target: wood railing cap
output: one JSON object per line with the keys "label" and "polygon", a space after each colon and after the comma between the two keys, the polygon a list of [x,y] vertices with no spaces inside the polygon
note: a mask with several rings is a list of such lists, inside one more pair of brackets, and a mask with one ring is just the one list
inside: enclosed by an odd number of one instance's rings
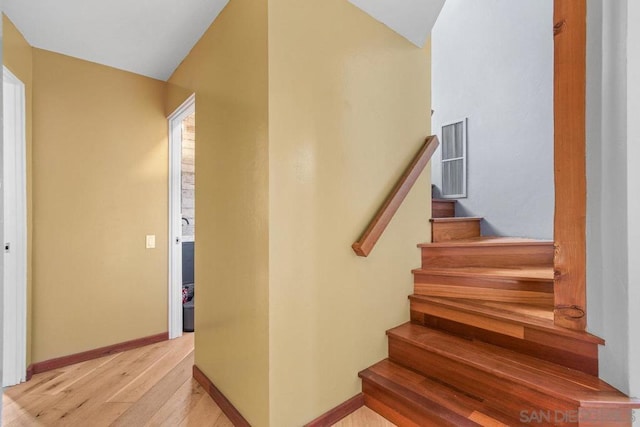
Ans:
{"label": "wood railing cap", "polygon": [[352,246],[353,250],[358,256],[367,257],[372,250],[405,198],[428,163],[439,144],[437,136],[433,135],[428,137],[402,175],[359,239]]}

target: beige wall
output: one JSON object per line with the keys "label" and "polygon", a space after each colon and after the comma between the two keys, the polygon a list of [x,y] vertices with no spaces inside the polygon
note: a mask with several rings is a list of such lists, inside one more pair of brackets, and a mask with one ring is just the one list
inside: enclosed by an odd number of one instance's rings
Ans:
{"label": "beige wall", "polygon": [[32,281],[32,242],[33,230],[32,211],[33,207],[32,200],[32,93],[33,84],[32,77],[33,72],[32,49],[19,31],[9,19],[3,13],[2,17],[3,23],[2,29],[3,33],[3,64],[25,84],[26,134],[27,180],[27,237],[28,241],[27,248],[27,306],[27,366],[31,361],[31,337],[32,325],[31,321]]}
{"label": "beige wall", "polygon": [[192,91],[196,93],[197,128],[196,187],[196,217],[199,223],[196,230],[195,273],[196,288],[195,309],[195,362],[252,424],[257,427],[268,425],[268,187],[267,40],[267,0],[232,0],[170,79],[167,112],[173,111]]}
{"label": "beige wall", "polygon": [[427,170],[368,260],[354,256],[351,246],[429,132],[430,92],[429,48],[419,49],[344,1],[268,0],[268,71],[265,9],[239,0],[229,4],[170,80],[166,112],[174,110],[191,92],[195,92],[198,127],[196,214],[198,218],[196,265],[196,363],[255,426],[298,426],[360,392],[358,371],[386,356],[385,330],[409,319],[407,296],[412,288],[411,269],[420,265],[416,243],[429,240],[430,188]]}
{"label": "beige wall", "polygon": [[[198,151],[196,201],[198,223],[196,261],[196,363],[254,426],[299,426],[360,391],[356,372],[386,356],[385,330],[409,319],[407,297],[412,287],[411,269],[420,265],[416,243],[429,240],[429,171],[425,172],[368,259],[356,257],[349,249],[429,132],[429,50],[417,48],[343,0],[275,0],[265,0],[232,0],[170,79],[168,84],[37,49],[33,50],[34,112],[33,174],[34,224],[33,360],[37,361],[166,331],[167,155],[165,117],[191,93],[196,93]],[[144,234],[157,234],[157,250],[144,250]]]}
{"label": "beige wall", "polygon": [[[28,295],[27,364],[166,331],[166,196],[166,120],[164,116],[164,83],[44,51],[33,49],[7,17],[3,15],[3,34],[4,64],[26,85],[27,133],[28,238]],[[157,233],[158,248],[144,254],[144,235]],[[121,129],[128,124],[132,130],[127,132]],[[135,159],[144,160],[140,165],[134,165]],[[33,108],[38,120],[33,122]]]}
{"label": "beige wall", "polygon": [[270,288],[270,426],[300,426],[361,391],[356,372],[387,356],[385,330],[408,320],[409,312],[407,297],[412,291],[411,269],[420,266],[420,254],[415,244],[429,240],[430,194],[429,170],[425,171],[369,257],[358,258],[350,248],[430,131],[430,64],[428,47],[421,50],[343,0],[269,0],[269,124]]}
{"label": "beige wall", "polygon": [[[167,331],[167,124],[164,112],[165,87],[163,82],[34,48],[33,53],[33,233],[33,319],[32,355],[35,362]],[[145,249],[145,234],[156,234],[156,249]]]}

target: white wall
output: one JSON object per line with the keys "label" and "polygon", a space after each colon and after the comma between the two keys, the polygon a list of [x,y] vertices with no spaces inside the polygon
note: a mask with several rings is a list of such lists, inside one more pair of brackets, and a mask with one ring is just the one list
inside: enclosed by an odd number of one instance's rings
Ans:
{"label": "white wall", "polygon": [[587,37],[586,126],[587,208],[586,229],[587,239],[587,297],[588,329],[594,333],[603,333],[604,307],[602,303],[602,284],[604,280],[602,240],[603,236],[601,224],[603,214],[601,206],[602,182],[602,150],[601,141],[602,135],[603,69],[602,65],[603,45],[602,41],[603,31],[603,7],[602,0],[592,0],[587,3]]}
{"label": "white wall", "polygon": [[[640,397],[640,368],[637,362],[640,358],[640,262],[640,225],[637,220],[640,216],[640,121],[640,51],[637,47],[640,43],[640,2],[625,0],[614,2],[603,0],[588,0],[587,98],[587,182],[588,186],[587,227],[587,253],[588,327],[590,331],[606,339],[606,346],[600,349],[600,371],[601,377],[632,396]],[[636,420],[634,426],[640,426],[640,420]]]}
{"label": "white wall", "polygon": [[588,330],[606,340],[606,346],[600,348],[600,373],[603,378],[625,392],[629,392],[629,320],[628,315],[629,265],[628,213],[627,194],[627,80],[626,57],[627,52],[626,33],[627,1],[588,0],[587,92],[587,178],[587,276]]}
{"label": "white wall", "polygon": [[[442,124],[468,116],[468,197],[458,201],[459,216],[484,216],[483,233],[549,239],[553,236],[554,189],[553,180],[553,44],[552,32],[553,0],[447,0],[432,33],[433,110],[432,129],[439,134]],[[433,160],[433,183],[441,187],[440,151]]]}
{"label": "white wall", "polygon": [[[629,251],[629,259],[635,262],[630,262],[629,271],[629,378],[630,383],[629,392],[632,396],[640,397],[640,367],[638,363],[640,359],[640,334],[638,330],[640,326],[640,262],[640,225],[637,221],[640,217],[640,156],[640,93],[640,42],[640,2],[634,0],[628,2],[628,21],[627,56],[628,65],[627,84],[627,115],[629,119],[627,125],[628,151],[627,162],[628,184],[627,193],[628,197]],[[640,426],[640,413],[636,412],[636,421],[635,426]]]}

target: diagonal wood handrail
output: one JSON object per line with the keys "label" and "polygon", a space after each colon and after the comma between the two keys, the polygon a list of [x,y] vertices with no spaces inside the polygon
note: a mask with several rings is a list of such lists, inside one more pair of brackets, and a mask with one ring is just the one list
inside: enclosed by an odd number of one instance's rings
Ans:
{"label": "diagonal wood handrail", "polygon": [[421,173],[431,158],[439,144],[438,138],[435,135],[427,137],[424,144],[414,158],[402,175],[389,195],[359,239],[351,246],[358,256],[368,256],[405,198]]}

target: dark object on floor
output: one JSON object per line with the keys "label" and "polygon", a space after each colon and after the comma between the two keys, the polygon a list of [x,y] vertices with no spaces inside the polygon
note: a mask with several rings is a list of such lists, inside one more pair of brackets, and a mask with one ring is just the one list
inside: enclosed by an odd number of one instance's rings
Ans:
{"label": "dark object on floor", "polygon": [[194,283],[194,260],[195,242],[182,242],[182,284],[190,283]]}
{"label": "dark object on floor", "polygon": [[194,283],[187,283],[182,285],[183,295],[183,331],[188,332],[194,332]]}
{"label": "dark object on floor", "polygon": [[183,304],[183,332],[194,332],[194,301],[193,299]]}
{"label": "dark object on floor", "polygon": [[194,251],[195,247],[194,242],[182,242],[182,269],[183,297],[183,331],[188,332],[194,332]]}

